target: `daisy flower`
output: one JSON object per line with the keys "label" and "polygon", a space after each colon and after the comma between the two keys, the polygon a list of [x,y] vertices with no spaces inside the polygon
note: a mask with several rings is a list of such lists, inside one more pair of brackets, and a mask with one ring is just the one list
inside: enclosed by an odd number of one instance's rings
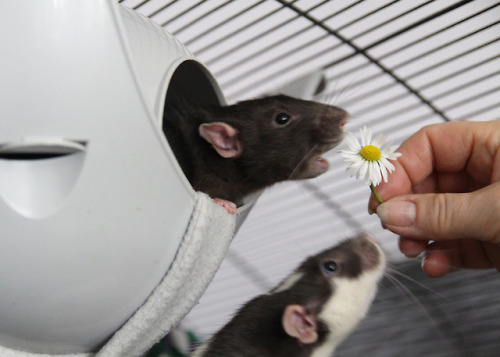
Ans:
{"label": "daisy flower", "polygon": [[389,144],[385,144],[386,135],[380,134],[372,140],[373,132],[365,126],[360,131],[361,140],[360,141],[353,135],[347,135],[345,140],[349,150],[341,150],[340,155],[350,164],[347,169],[353,177],[364,180],[370,187],[374,195],[381,204],[381,200],[374,188],[379,185],[382,181],[388,182],[388,175],[395,170],[394,165],[388,160],[396,160],[401,154],[394,151],[396,147]]}

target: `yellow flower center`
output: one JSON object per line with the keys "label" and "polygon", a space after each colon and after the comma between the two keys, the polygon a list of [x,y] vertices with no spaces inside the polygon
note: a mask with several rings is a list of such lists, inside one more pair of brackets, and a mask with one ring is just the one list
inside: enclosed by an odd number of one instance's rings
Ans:
{"label": "yellow flower center", "polygon": [[381,157],[381,152],[379,148],[373,145],[368,145],[366,146],[365,146],[360,150],[359,155],[364,159],[368,161],[378,161]]}

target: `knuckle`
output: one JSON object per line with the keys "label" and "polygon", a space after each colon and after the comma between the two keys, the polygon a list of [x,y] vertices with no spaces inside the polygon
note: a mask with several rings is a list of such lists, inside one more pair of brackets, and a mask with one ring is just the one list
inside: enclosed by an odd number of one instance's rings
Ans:
{"label": "knuckle", "polygon": [[500,183],[497,183],[477,191],[473,195],[474,202],[470,205],[474,207],[476,224],[476,231],[474,234],[481,239],[497,243],[500,243]]}
{"label": "knuckle", "polygon": [[456,229],[461,230],[460,218],[456,216],[461,207],[456,207],[456,200],[451,200],[450,194],[435,194],[432,198],[430,206],[426,215],[428,218],[427,227],[430,235],[434,236],[434,238],[441,239],[452,236],[458,233]]}

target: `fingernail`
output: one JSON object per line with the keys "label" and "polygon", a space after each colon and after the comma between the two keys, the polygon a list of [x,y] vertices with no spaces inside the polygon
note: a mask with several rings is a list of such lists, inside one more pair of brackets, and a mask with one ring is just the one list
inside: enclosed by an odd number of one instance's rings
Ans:
{"label": "fingernail", "polygon": [[389,201],[385,202],[378,207],[376,212],[382,222],[383,226],[388,226],[409,227],[414,225],[416,220],[416,206],[414,203],[405,201],[395,201],[393,202]]}

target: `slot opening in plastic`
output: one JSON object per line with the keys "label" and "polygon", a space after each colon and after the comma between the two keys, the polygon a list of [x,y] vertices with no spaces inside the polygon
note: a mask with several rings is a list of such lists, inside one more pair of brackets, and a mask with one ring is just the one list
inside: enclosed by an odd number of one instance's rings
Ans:
{"label": "slot opening in plastic", "polygon": [[25,161],[51,159],[61,157],[81,152],[85,150],[86,146],[86,141],[77,141],[61,140],[57,141],[31,140],[23,140],[23,141],[0,144],[0,159],[9,160],[16,160]]}

